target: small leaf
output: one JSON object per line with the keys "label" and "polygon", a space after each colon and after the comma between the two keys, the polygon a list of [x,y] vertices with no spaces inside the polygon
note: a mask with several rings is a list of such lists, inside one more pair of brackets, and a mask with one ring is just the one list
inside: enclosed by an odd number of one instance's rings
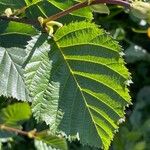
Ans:
{"label": "small leaf", "polygon": [[90,6],[91,10],[94,12],[104,14],[110,14],[109,8],[108,8],[106,4],[96,4],[98,5],[94,5]]}
{"label": "small leaf", "polygon": [[31,110],[29,104],[25,103],[17,103],[10,105],[5,108],[3,108],[0,112],[0,123],[3,124],[16,126],[28,119],[30,118],[31,114]]}
{"label": "small leaf", "polygon": [[10,6],[15,7],[20,7],[24,6],[25,3],[24,0],[18,0],[20,1],[16,0],[0,0],[0,4],[3,5],[8,6],[6,7]]}
{"label": "small leaf", "polygon": [[123,40],[125,37],[125,32],[123,28],[118,28],[114,31],[116,32],[113,34],[114,39],[119,40]]}
{"label": "small leaf", "polygon": [[25,50],[21,48],[14,47],[8,48],[0,47],[0,84],[0,96],[3,95],[3,96],[17,98],[15,99],[26,101],[26,100],[30,100],[30,98],[24,82],[23,75],[22,65],[24,61],[24,59],[26,55]]}
{"label": "small leaf", "polygon": [[48,150],[52,148],[54,148],[62,150],[67,150],[67,144],[65,138],[50,134],[46,131],[43,131],[41,132],[37,134],[36,133],[35,143],[36,147],[39,147],[36,149],[41,150],[45,150],[44,146],[45,148],[46,146]]}
{"label": "small leaf", "polygon": [[[47,144],[39,140],[34,140],[34,143],[36,150],[53,150],[53,148]],[[54,150],[56,150],[55,148]]]}
{"label": "small leaf", "polygon": [[4,35],[17,34],[27,36],[32,36],[36,34],[37,34],[37,33],[36,29],[32,26],[27,24],[15,22],[13,21],[7,22],[9,21],[0,21],[0,35]]}
{"label": "small leaf", "polygon": [[0,8],[0,13],[4,12],[5,9],[10,8],[16,9],[19,8],[23,8],[21,7],[25,6],[25,4],[24,0],[0,0],[0,6],[1,10]]}

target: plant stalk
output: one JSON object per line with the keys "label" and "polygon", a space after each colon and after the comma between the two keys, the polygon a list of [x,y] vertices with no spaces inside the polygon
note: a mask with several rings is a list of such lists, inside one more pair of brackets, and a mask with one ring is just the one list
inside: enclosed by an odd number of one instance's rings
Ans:
{"label": "plant stalk", "polygon": [[3,124],[0,124],[0,130],[4,130],[9,132],[13,132],[17,134],[18,134],[29,137],[30,138],[34,138],[35,136],[36,130],[28,131],[29,132],[25,131],[22,131],[22,130],[10,127]]}
{"label": "plant stalk", "polygon": [[[91,5],[99,4],[103,3],[110,4],[114,4],[123,6],[127,8],[131,8],[129,7],[131,6],[129,2],[122,0],[95,0],[93,1],[89,4],[88,5],[88,1],[78,3],[72,6],[67,9],[53,15],[45,19],[44,18],[43,24],[45,24],[50,21],[59,19],[59,18],[63,17],[68,14],[73,12],[82,8],[87,7]],[[31,20],[24,18],[18,18],[12,17],[0,16],[1,21],[2,20],[13,21],[29,24],[34,25],[39,25],[39,22],[36,20]]]}
{"label": "plant stalk", "polygon": [[127,8],[130,8],[130,3],[126,1],[122,0],[95,0],[89,4],[88,5],[88,1],[83,2],[79,3],[76,4],[65,10],[60,12],[45,19],[44,18],[44,23],[46,23],[53,20],[56,20],[70,13],[72,13],[72,12],[82,8],[87,7],[91,5],[94,5],[103,3],[110,4],[114,4],[123,6]]}

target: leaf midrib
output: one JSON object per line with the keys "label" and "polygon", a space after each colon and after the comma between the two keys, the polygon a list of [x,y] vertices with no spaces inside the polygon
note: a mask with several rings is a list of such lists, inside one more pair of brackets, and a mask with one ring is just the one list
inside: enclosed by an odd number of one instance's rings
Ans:
{"label": "leaf midrib", "polygon": [[9,52],[7,50],[6,48],[5,51],[11,61],[11,63],[14,67],[17,72],[21,78],[23,82],[23,78],[21,74],[20,75],[20,70],[19,72],[16,66],[17,65],[20,67],[20,65],[19,65],[14,62],[11,56],[11,54],[9,54]]}
{"label": "leaf midrib", "polygon": [[[73,78],[81,94],[83,98],[83,100],[86,106],[85,108],[88,110],[90,117],[93,123],[98,135],[99,135],[98,137],[100,138],[100,141],[103,141],[101,140],[96,124],[97,124],[94,120],[90,111],[88,105],[86,101],[86,98],[85,98],[81,88],[79,84],[78,83],[77,79],[76,78],[73,74],[73,72],[71,68],[70,67],[70,66],[66,60],[64,55],[61,49],[61,48],[57,42],[56,43],[56,44],[64,60],[64,61],[66,64],[69,70],[69,71]],[[55,37],[54,40],[55,42]]]}

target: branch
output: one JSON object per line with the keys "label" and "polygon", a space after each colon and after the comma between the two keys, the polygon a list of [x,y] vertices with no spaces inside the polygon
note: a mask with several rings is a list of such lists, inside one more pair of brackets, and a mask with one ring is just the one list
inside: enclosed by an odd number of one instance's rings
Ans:
{"label": "branch", "polygon": [[21,22],[19,23],[24,23],[32,25],[39,25],[39,22],[36,20],[32,20],[24,18],[10,17],[4,16],[0,16],[0,20],[10,21]]}
{"label": "branch", "polygon": [[36,130],[32,130],[27,132],[28,131],[23,131],[18,129],[6,126],[7,125],[0,124],[0,130],[4,130],[10,132],[14,132],[14,133],[26,136],[30,138],[34,138],[36,133]]}
{"label": "branch", "polygon": [[56,14],[49,17],[45,19],[44,18],[44,23],[48,23],[47,22],[52,20],[56,20],[70,13],[72,13],[72,12],[82,8],[87,7],[91,5],[99,4],[103,3],[110,4],[114,4],[123,6],[127,8],[130,8],[130,3],[126,1],[122,0],[95,0],[89,4],[88,5],[88,1],[82,2],[83,3],[78,3],[67,9]]}
{"label": "branch", "polygon": [[[99,4],[103,3],[110,4],[114,4],[123,6],[127,8],[130,8],[130,3],[126,1],[122,0],[96,0],[92,1],[89,5],[88,2],[88,1],[83,2],[79,3],[76,4],[63,11],[60,12],[45,19],[44,20],[44,24],[45,24],[50,21],[59,19],[60,18],[70,13],[72,13],[72,12],[82,8],[87,7],[91,5]],[[39,25],[39,22],[36,20],[32,20],[24,18],[19,19],[21,18],[9,17],[9,18],[5,16],[0,16],[0,19],[10,21],[14,21],[28,24],[35,25]]]}

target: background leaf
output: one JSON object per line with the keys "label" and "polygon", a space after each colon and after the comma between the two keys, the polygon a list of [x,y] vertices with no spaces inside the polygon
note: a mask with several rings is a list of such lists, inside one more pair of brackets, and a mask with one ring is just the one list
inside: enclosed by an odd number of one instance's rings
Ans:
{"label": "background leaf", "polygon": [[150,55],[146,50],[139,46],[134,44],[133,42],[125,51],[126,62],[127,61],[129,63],[133,63],[140,60],[145,60],[149,61],[150,57]]}
{"label": "background leaf", "polygon": [[15,47],[9,48],[0,47],[0,79],[1,77],[0,84],[0,95],[4,95],[2,96],[17,98],[15,99],[26,101],[26,100],[30,100],[30,98],[24,82],[23,75],[22,65],[24,61],[26,54],[25,50],[24,49]]}
{"label": "background leaf", "polygon": [[99,5],[94,5],[90,6],[90,7],[93,12],[105,14],[109,14],[110,13],[109,9],[106,4],[97,4]]}
{"label": "background leaf", "polygon": [[38,150],[49,150],[54,149],[67,150],[67,144],[65,138],[50,134],[50,133],[42,131],[43,132],[38,133],[36,136],[35,145],[37,149]]}
{"label": "background leaf", "polygon": [[3,13],[6,8],[13,8],[14,9],[21,8],[26,5],[25,4],[24,0],[0,0],[0,13]]}
{"label": "background leaf", "polygon": [[31,115],[31,111],[30,107],[28,103],[16,103],[11,105],[10,105],[5,108],[1,109],[0,114],[0,122],[1,124],[10,125],[15,125],[15,126],[19,124],[17,123],[22,123],[24,121],[29,119]]}
{"label": "background leaf", "polygon": [[0,36],[16,34],[17,36],[17,34],[20,35],[28,36],[32,36],[36,34],[37,34],[37,33],[36,29],[32,26],[24,23],[20,23],[12,21],[8,22],[9,21],[0,21]]}

